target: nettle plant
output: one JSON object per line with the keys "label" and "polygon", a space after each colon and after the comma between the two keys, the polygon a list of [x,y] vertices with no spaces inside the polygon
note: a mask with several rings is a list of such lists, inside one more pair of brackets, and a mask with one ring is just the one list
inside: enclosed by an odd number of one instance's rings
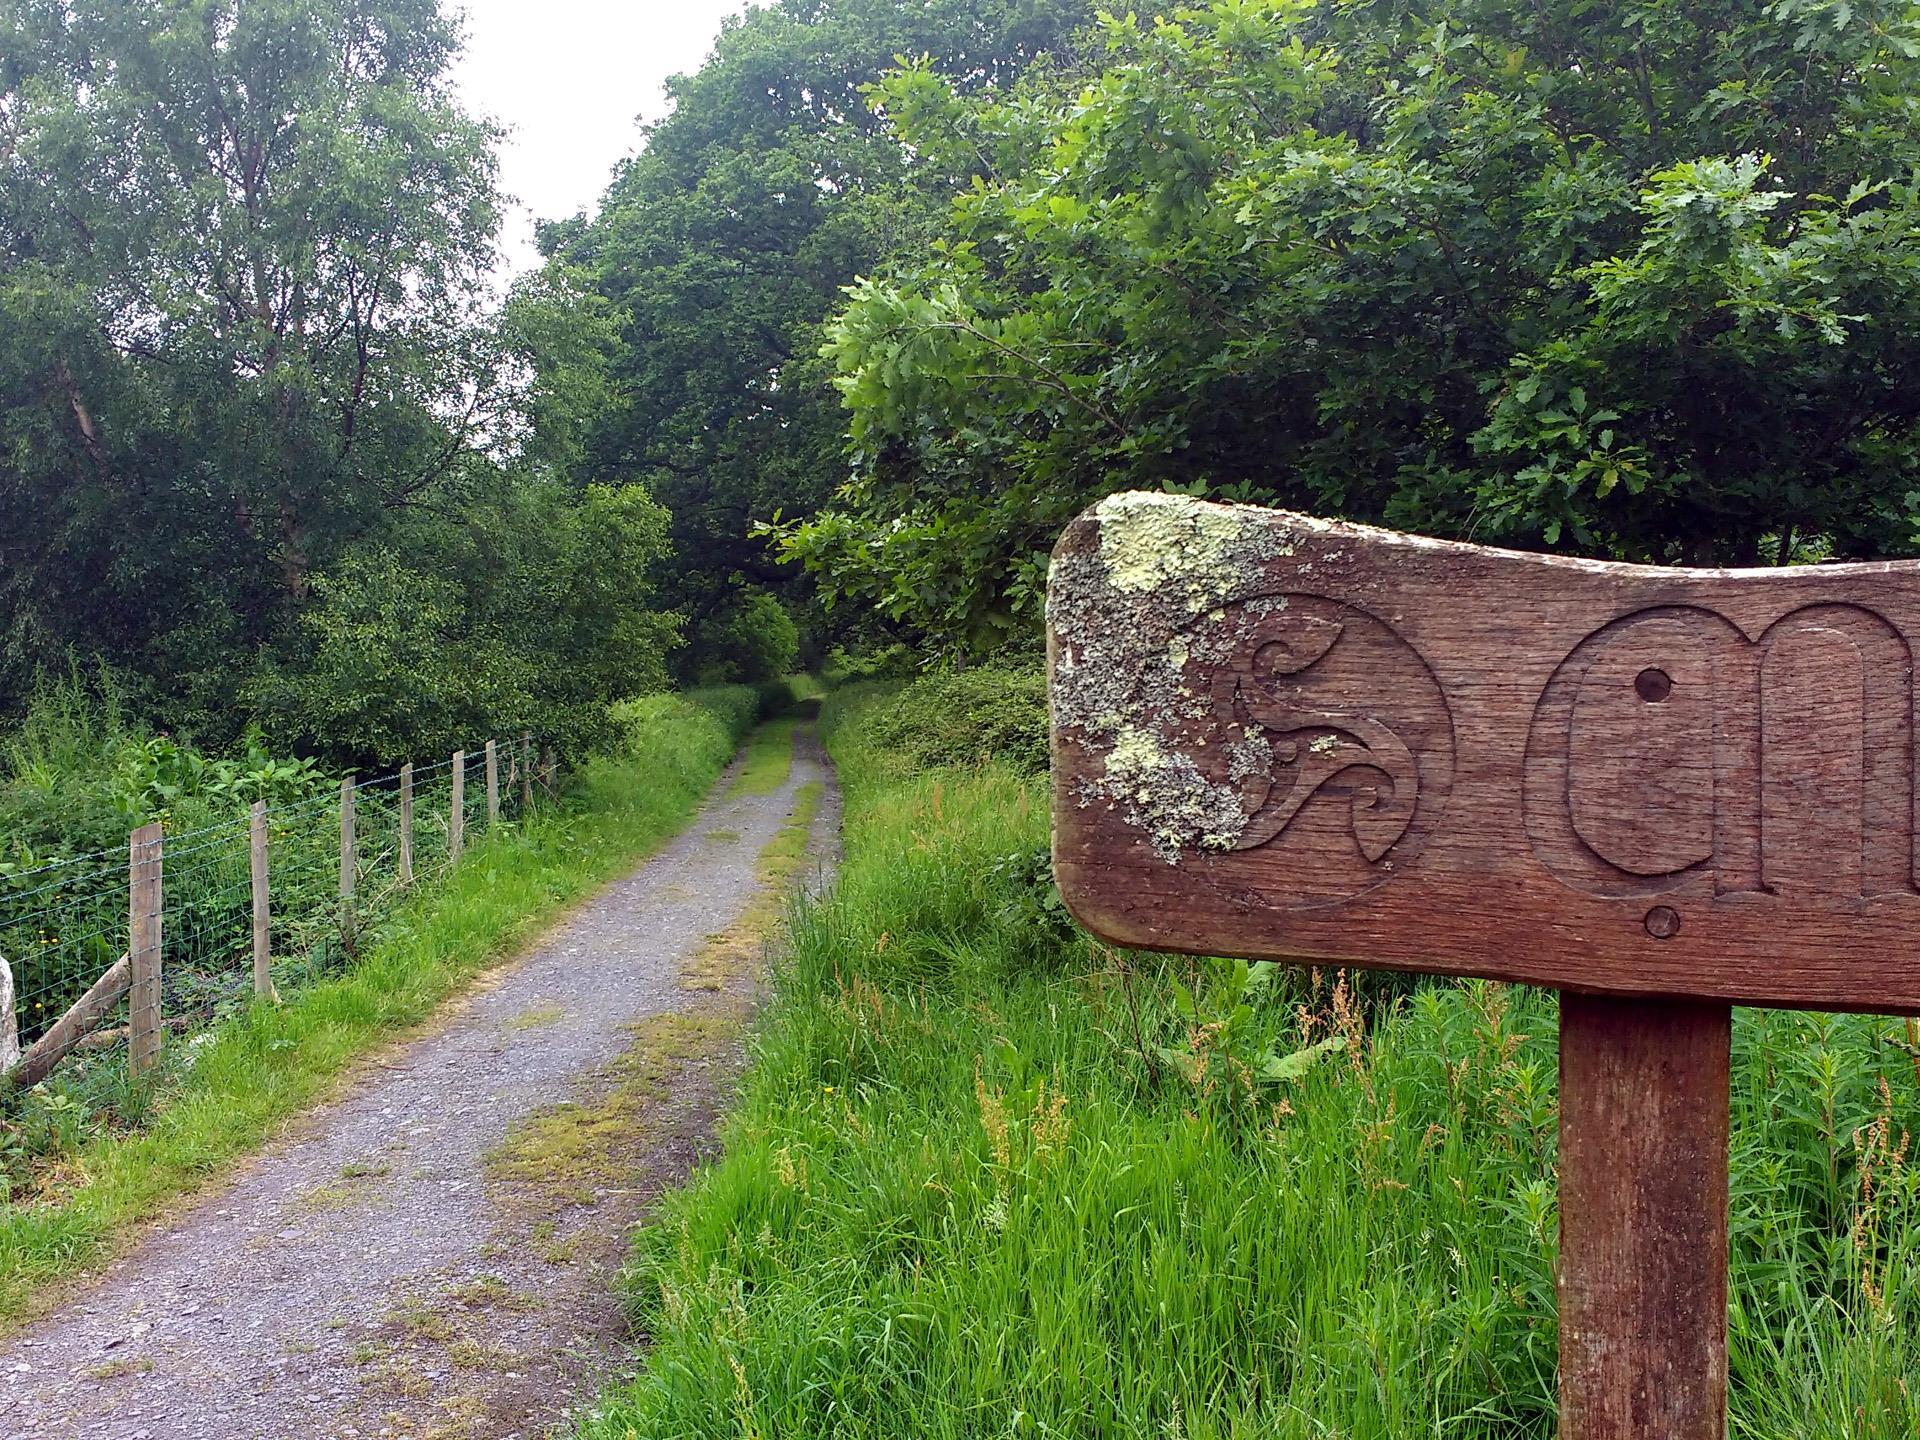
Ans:
{"label": "nettle plant", "polygon": [[243,807],[264,799],[269,805],[294,803],[317,795],[331,784],[327,776],[312,758],[275,758],[257,733],[248,735],[242,756],[229,758],[210,757],[161,735],[128,746],[122,754],[118,774],[119,788],[130,810],[149,816],[166,814],[183,801],[196,798],[218,808]]}

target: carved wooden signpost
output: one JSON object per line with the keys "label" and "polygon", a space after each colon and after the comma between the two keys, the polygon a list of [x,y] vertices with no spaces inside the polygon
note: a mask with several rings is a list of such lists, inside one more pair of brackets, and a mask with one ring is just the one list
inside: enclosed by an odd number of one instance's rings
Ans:
{"label": "carved wooden signpost", "polygon": [[1920,641],[1920,562],[1737,571],[1659,569],[1523,555],[1161,494],[1113,496],[1072,524],[1056,549],[1049,595],[1056,873],[1068,906],[1094,933],[1127,946],[1500,978],[1561,989],[1561,1426],[1569,1440],[1722,1440],[1725,1431],[1728,1065],[1731,1004],[1920,1013],[1920,867],[1913,646]]}

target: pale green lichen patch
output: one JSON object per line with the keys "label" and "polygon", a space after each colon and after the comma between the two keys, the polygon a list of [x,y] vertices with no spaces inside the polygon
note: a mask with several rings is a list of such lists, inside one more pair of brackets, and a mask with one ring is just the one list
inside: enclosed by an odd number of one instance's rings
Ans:
{"label": "pale green lichen patch", "polygon": [[1106,758],[1105,768],[1107,774],[1123,784],[1137,783],[1150,777],[1167,760],[1153,736],[1146,732],[1129,727],[1122,730]]}
{"label": "pale green lichen patch", "polygon": [[1176,864],[1183,853],[1234,849],[1264,795],[1273,755],[1258,726],[1215,693],[1217,677],[1240,656],[1265,618],[1287,607],[1286,595],[1277,593],[1273,562],[1295,553],[1293,519],[1250,507],[1214,505],[1177,495],[1138,493],[1110,497],[1090,512],[1094,530],[1063,548],[1049,582],[1048,617],[1054,640],[1053,708],[1056,728],[1079,735],[1099,769],[1079,782],[1080,805],[1106,804],[1143,835],[1160,859]]}
{"label": "pale green lichen patch", "polygon": [[1192,614],[1214,606],[1232,589],[1236,578],[1232,561],[1246,535],[1249,522],[1241,509],[1205,503],[1182,495],[1147,492],[1130,492],[1108,497],[1093,511],[1100,524],[1100,553],[1109,586],[1124,594],[1157,594],[1177,598]]}

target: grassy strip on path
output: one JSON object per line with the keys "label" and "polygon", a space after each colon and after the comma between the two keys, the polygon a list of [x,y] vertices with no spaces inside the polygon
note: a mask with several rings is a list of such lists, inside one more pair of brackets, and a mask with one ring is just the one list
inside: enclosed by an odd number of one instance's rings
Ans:
{"label": "grassy strip on path", "polygon": [[786,783],[790,771],[796,730],[801,721],[793,717],[771,719],[758,729],[749,740],[743,766],[729,789],[729,797],[769,795],[777,791]]}
{"label": "grassy strip on path", "polygon": [[[847,1440],[996,1436],[1548,1438],[1555,1434],[1555,1008],[1550,994],[1490,983],[1429,984],[1115,952],[1069,930],[1046,881],[1046,787],[994,768],[902,775],[836,695],[825,718],[846,794],[845,857],[833,894],[797,917],[723,1153],[639,1234],[628,1284],[647,1363],[582,1422],[589,1440],[828,1435]],[[1895,1021],[1741,1011],[1735,1031],[1731,1433],[1742,1440],[1910,1437],[1920,1424],[1920,1194],[1906,1136],[1920,1130],[1920,1083]]]}
{"label": "grassy strip on path", "polygon": [[477,974],[554,920],[562,909],[622,873],[684,826],[731,757],[755,707],[752,691],[737,687],[689,699],[657,697],[624,707],[629,743],[618,757],[595,757],[571,778],[562,807],[473,845],[459,867],[442,881],[424,886],[373,931],[361,958],[348,972],[291,995],[284,1006],[253,1005],[191,1047],[172,1044],[151,1124],[139,1132],[98,1136],[80,1146],[41,1197],[0,1206],[0,1327],[40,1312],[58,1297],[58,1281],[91,1266],[131,1239],[135,1228],[260,1145],[286,1119],[330,1093],[353,1061],[425,1020]]}
{"label": "grassy strip on path", "polygon": [[745,911],[726,929],[707,936],[706,944],[683,964],[679,983],[682,989],[706,992],[725,991],[754,971],[793,897],[794,888],[807,861],[811,827],[825,788],[815,782],[800,786],[794,793],[793,809],[786,822],[762,848],[757,858],[757,892]]}
{"label": "grassy strip on path", "polygon": [[616,1082],[596,1102],[560,1102],[517,1121],[487,1160],[490,1176],[564,1198],[623,1183],[617,1171],[634,1147],[652,1140],[674,1075],[687,1061],[709,1061],[736,1041],[752,1002],[752,991],[742,983],[754,977],[805,866],[812,823],[825,789],[816,782],[796,789],[792,814],[757,856],[755,892],[746,909],[727,929],[707,936],[705,944],[682,961],[679,988],[699,994],[686,1008],[649,1014],[629,1027],[634,1041],[611,1067]]}

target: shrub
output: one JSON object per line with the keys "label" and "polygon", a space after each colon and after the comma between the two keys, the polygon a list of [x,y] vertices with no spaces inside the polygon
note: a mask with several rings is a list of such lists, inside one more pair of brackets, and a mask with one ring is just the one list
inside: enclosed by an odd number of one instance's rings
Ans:
{"label": "shrub", "polygon": [[892,698],[869,709],[860,719],[865,743],[891,756],[896,764],[913,770],[998,762],[1026,775],[1044,772],[1049,763],[1046,677],[1040,667],[993,666],[964,671],[939,671],[922,676]]}

